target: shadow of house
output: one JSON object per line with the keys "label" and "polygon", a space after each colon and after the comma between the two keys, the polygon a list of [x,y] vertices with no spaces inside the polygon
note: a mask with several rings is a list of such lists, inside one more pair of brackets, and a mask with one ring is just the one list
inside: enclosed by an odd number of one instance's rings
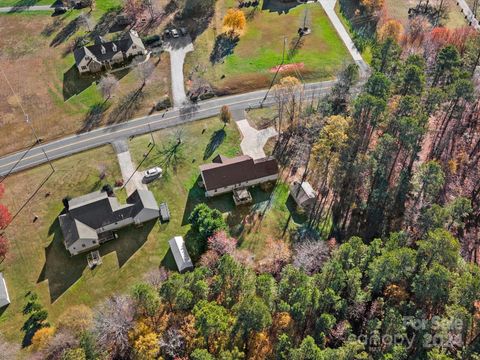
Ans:
{"label": "shadow of house", "polygon": [[102,257],[112,252],[116,252],[118,262],[120,269],[145,243],[157,220],[153,220],[143,224],[142,226],[138,227],[133,225],[117,231],[119,238],[111,241],[101,246],[99,250]]}
{"label": "shadow of house", "polygon": [[[74,284],[78,281],[87,267],[86,253],[74,256],[70,256],[64,245],[62,232],[57,218],[51,227],[54,234],[53,240],[45,249],[45,256],[46,260],[42,270],[38,278],[37,283],[47,280],[50,293],[50,300],[52,304],[66,291]],[[156,221],[150,221],[139,227],[131,226],[118,231],[119,238],[102,245],[99,250],[102,256],[116,251],[119,267],[122,267],[143,245],[146,241]]]}
{"label": "shadow of house", "polygon": [[295,0],[286,1],[278,0],[263,0],[262,10],[266,10],[270,12],[276,12],[279,14],[286,14],[292,9],[300,5],[301,5],[301,3]]}
{"label": "shadow of house", "polygon": [[234,50],[237,45],[239,41],[239,36],[237,35],[232,36],[226,33],[222,33],[216,37],[215,43],[210,56],[210,62],[214,65],[223,61],[224,58],[234,53]]}
{"label": "shadow of house", "polygon": [[53,303],[82,276],[83,272],[87,265],[85,254],[73,257],[67,252],[63,243],[63,237],[58,220],[57,218],[52,228],[54,236],[52,241],[45,249],[45,263],[37,281],[39,283],[48,280],[48,284],[50,293],[50,301]]}
{"label": "shadow of house", "polygon": [[203,157],[203,160],[206,160],[212,156],[213,154],[224,141],[226,137],[226,133],[224,129],[223,128],[218,130],[217,130],[213,133],[212,134],[210,140],[205,149]]}
{"label": "shadow of house", "polygon": [[63,78],[63,98],[65,102],[72,97],[81,93],[89,87],[94,83],[100,79],[100,75],[83,75],[81,76],[75,64],[72,67],[68,69],[68,71],[64,73]]}

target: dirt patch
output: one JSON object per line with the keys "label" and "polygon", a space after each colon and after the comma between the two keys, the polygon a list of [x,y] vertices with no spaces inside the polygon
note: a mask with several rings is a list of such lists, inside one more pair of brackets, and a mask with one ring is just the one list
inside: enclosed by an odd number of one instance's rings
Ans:
{"label": "dirt patch", "polygon": [[291,72],[297,70],[302,70],[304,67],[304,63],[296,63],[292,64],[289,64],[281,65],[271,68],[270,71],[271,73],[280,72]]}
{"label": "dirt patch", "polygon": [[252,91],[268,87],[271,80],[269,76],[264,74],[245,74],[243,75],[238,75],[231,79],[226,79],[220,82],[219,82],[218,86],[214,88],[214,92],[219,96],[232,94],[244,92]]}

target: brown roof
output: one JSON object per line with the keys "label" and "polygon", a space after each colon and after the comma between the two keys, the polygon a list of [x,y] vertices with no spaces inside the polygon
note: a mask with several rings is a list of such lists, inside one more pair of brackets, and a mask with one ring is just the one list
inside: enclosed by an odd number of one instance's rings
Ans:
{"label": "brown roof", "polygon": [[214,159],[215,163],[205,164],[200,166],[206,190],[208,191],[241,183],[273,175],[278,174],[278,165],[276,159],[272,157],[268,157],[256,160],[253,160],[250,156],[244,155],[230,159],[224,156],[219,156]]}

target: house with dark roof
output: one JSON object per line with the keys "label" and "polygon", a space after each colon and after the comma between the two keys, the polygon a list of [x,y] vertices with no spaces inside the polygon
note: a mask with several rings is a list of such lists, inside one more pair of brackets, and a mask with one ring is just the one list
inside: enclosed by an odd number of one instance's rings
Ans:
{"label": "house with dark roof", "polygon": [[235,189],[246,188],[256,185],[276,180],[278,177],[278,164],[275,158],[271,157],[267,157],[259,159],[254,159],[248,155],[244,155],[233,158],[229,158],[221,155],[214,158],[212,163],[201,165],[200,168],[202,183],[206,190],[205,195],[209,197],[231,192]]}
{"label": "house with dark roof", "polygon": [[107,195],[107,192],[99,191],[88,194],[69,200],[65,208],[65,212],[59,216],[59,222],[64,238],[64,242],[65,246],[72,256],[97,248],[105,241],[113,238],[113,231],[132,224],[139,225],[159,217],[159,208],[153,194],[147,190],[137,190],[127,198],[126,204],[120,204],[116,197]]}
{"label": "house with dark roof", "polygon": [[104,69],[111,69],[114,65],[123,63],[129,59],[139,56],[145,56],[147,52],[142,41],[136,32],[131,30],[126,37],[118,40],[109,42],[99,41],[93,45],[80,47],[74,50],[74,56],[77,67],[80,73],[95,73],[103,70]]}

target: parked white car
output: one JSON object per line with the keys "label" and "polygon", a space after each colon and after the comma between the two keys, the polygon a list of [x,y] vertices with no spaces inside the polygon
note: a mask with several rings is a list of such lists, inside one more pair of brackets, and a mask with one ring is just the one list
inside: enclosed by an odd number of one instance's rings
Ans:
{"label": "parked white car", "polygon": [[163,172],[163,170],[159,167],[156,167],[149,169],[145,172],[144,177],[145,180],[152,180],[161,176]]}

